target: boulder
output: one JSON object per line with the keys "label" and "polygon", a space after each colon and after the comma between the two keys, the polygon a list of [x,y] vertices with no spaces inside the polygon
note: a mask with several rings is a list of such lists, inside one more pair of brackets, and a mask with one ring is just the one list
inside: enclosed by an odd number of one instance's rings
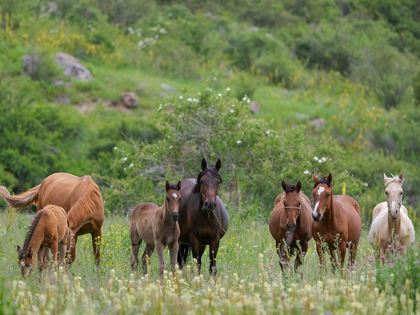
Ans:
{"label": "boulder", "polygon": [[25,73],[30,75],[34,73],[36,70],[38,66],[39,62],[39,57],[35,55],[27,55],[23,56],[24,67],[24,71]]}
{"label": "boulder", "polygon": [[130,109],[135,108],[137,108],[139,105],[138,98],[136,94],[132,92],[126,92],[128,93],[123,93],[121,96],[121,102],[123,106]]}
{"label": "boulder", "polygon": [[93,79],[91,72],[84,66],[80,64],[78,59],[68,54],[59,52],[61,53],[57,53],[56,58],[57,65],[62,68],[63,72],[66,76],[70,76],[81,81],[87,82]]}
{"label": "boulder", "polygon": [[250,109],[253,114],[258,114],[260,110],[260,105],[255,101],[251,101],[249,104]]}
{"label": "boulder", "polygon": [[56,102],[62,104],[70,104],[70,100],[67,95],[63,94],[62,94],[56,98]]}

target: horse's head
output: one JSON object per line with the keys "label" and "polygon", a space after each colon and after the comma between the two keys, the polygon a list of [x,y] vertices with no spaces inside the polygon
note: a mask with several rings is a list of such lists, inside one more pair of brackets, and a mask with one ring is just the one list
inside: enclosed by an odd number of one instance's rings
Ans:
{"label": "horse's head", "polygon": [[332,174],[330,173],[326,176],[319,179],[312,172],[312,176],[315,184],[314,185],[313,195],[314,201],[314,207],[313,211],[312,216],[315,221],[319,222],[329,207],[332,199]]}
{"label": "horse's head", "polygon": [[208,166],[205,158],[202,159],[201,166],[202,170],[198,176],[197,181],[196,187],[196,191],[200,193],[201,199],[203,203],[202,210],[206,212],[210,212],[215,210],[216,206],[216,200],[218,193],[219,186],[222,182],[222,178],[219,174],[219,170],[221,169],[221,161],[219,158],[214,166]]}
{"label": "horse's head", "polygon": [[385,187],[385,192],[387,200],[387,204],[390,217],[393,219],[397,219],[399,215],[400,207],[401,209],[403,192],[402,186],[404,178],[402,173],[400,173],[399,176],[393,176],[389,178],[384,174],[384,180],[386,188]]}
{"label": "horse's head", "polygon": [[287,230],[294,230],[296,227],[296,223],[299,216],[301,212],[301,198],[300,194],[301,188],[301,183],[299,180],[296,186],[285,183],[285,181],[282,181],[282,187],[286,194],[283,200],[283,203],[287,219]]}
{"label": "horse's head", "polygon": [[166,183],[165,190],[166,188],[165,196],[165,200],[164,202],[166,206],[165,208],[168,209],[172,217],[173,221],[178,221],[179,219],[179,204],[181,200],[180,189],[181,191],[181,181],[180,181],[175,185],[171,185],[167,180]]}
{"label": "horse's head", "polygon": [[32,247],[29,248],[26,253],[19,247],[21,246],[17,246],[18,258],[18,263],[21,271],[22,277],[24,277],[28,274],[30,275],[32,272],[34,268],[35,262],[35,258],[33,252]]}

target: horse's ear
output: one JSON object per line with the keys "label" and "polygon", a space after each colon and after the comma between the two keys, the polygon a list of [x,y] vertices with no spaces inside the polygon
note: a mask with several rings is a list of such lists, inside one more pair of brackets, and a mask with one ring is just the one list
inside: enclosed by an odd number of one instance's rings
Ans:
{"label": "horse's ear", "polygon": [[327,179],[331,184],[333,179],[332,176],[332,175],[330,172],[327,177]]}
{"label": "horse's ear", "polygon": [[301,183],[299,180],[298,183],[296,185],[296,189],[295,190],[299,193],[301,190]]}
{"label": "horse's ear", "polygon": [[171,186],[169,182],[170,181],[166,181],[165,187],[167,192],[171,187]]}
{"label": "horse's ear", "polygon": [[22,251],[19,245],[17,245],[17,249],[16,247],[18,253],[20,254],[21,250]]}
{"label": "horse's ear", "polygon": [[385,182],[389,179],[384,172],[383,177],[383,178]]}
{"label": "horse's ear", "polygon": [[282,181],[282,187],[285,192],[287,187],[285,182],[283,179]]}
{"label": "horse's ear", "polygon": [[177,186],[177,190],[181,190],[181,181],[178,181],[176,188]]}
{"label": "horse's ear", "polygon": [[312,173],[312,177],[315,183],[316,181],[317,183],[318,179],[315,175],[313,171]]}
{"label": "horse's ear", "polygon": [[203,158],[201,163],[201,167],[203,171],[207,168],[207,162],[205,158]]}
{"label": "horse's ear", "polygon": [[220,171],[221,167],[221,161],[219,157],[215,165],[215,168],[218,170],[216,171]]}
{"label": "horse's ear", "polygon": [[402,172],[400,172],[399,177],[401,181],[404,181],[404,177]]}

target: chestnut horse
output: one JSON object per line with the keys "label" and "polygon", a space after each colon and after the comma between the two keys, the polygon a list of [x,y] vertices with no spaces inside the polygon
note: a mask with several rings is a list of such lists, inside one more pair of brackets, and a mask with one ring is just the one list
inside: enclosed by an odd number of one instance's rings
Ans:
{"label": "chestnut horse", "polygon": [[403,191],[402,187],[404,179],[403,175],[401,172],[399,176],[395,176],[388,178],[384,173],[385,192],[387,201],[379,204],[373,209],[373,219],[369,235],[369,241],[378,251],[378,255],[384,255],[389,244],[397,246],[404,246],[402,251],[405,251],[406,246],[415,240],[415,233],[413,224],[408,215],[407,209],[402,204],[402,199]]}
{"label": "chestnut horse", "polygon": [[179,203],[181,199],[180,191],[181,185],[180,180],[176,185],[172,185],[167,181],[165,187],[165,198],[162,206],[160,207],[153,203],[141,203],[134,207],[130,214],[130,235],[132,247],[131,260],[132,271],[137,271],[139,261],[138,256],[139,248],[142,241],[145,241],[146,245],[142,258],[142,265],[144,274],[147,274],[147,262],[156,247],[159,263],[159,271],[162,278],[163,273],[166,268],[164,258],[164,249],[168,245],[170,253],[171,269],[174,273],[177,259],[178,247],[178,240],[180,233],[178,222],[179,216]]}
{"label": "chestnut horse", "polygon": [[79,177],[65,173],[54,173],[46,178],[40,185],[36,186],[25,192],[15,196],[11,196],[6,187],[0,185],[0,197],[1,195],[10,207],[17,208],[25,207],[33,203],[39,210],[50,204],[60,206],[66,211],[70,229],[73,235],[69,263],[73,262],[76,257],[76,244],[78,236],[90,233],[92,237],[93,250],[96,264],[99,265],[100,261],[100,252],[101,230],[104,218],[104,210],[102,198],[99,188],[89,175]]}
{"label": "chestnut horse", "polygon": [[48,249],[51,250],[53,261],[57,261],[64,266],[65,262],[65,255],[70,244],[70,231],[66,217],[66,213],[64,209],[60,207],[52,205],[48,205],[43,209],[38,211],[29,228],[25,239],[23,249],[17,246],[19,265],[23,278],[29,268],[31,272],[34,268],[36,255],[38,258],[38,268],[40,276],[48,261],[49,256]]}
{"label": "chestnut horse", "polygon": [[293,255],[295,248],[298,252],[295,262],[295,269],[302,264],[302,260],[308,248],[308,243],[312,236],[312,226],[313,222],[311,213],[312,211],[310,201],[307,196],[301,193],[301,182],[299,181],[296,186],[287,184],[282,180],[282,187],[284,192],[277,196],[274,203],[274,208],[271,214],[269,222],[269,230],[276,242],[276,247],[280,260],[281,269],[283,270],[283,263],[288,262],[289,258],[286,252],[286,245],[290,250],[290,254]]}
{"label": "chestnut horse", "polygon": [[219,172],[221,166],[221,162],[219,158],[214,167],[207,165],[206,158],[201,161],[201,171],[196,180],[191,179],[183,180],[181,192],[182,198],[179,211],[180,215],[179,223],[181,234],[179,240],[181,246],[178,255],[178,264],[182,268],[188,255],[189,247],[191,247],[193,258],[197,259],[198,268],[200,271],[201,263],[201,258],[207,245],[209,246],[210,262],[209,271],[215,275],[216,273],[216,258],[219,246],[220,240],[225,234],[228,228],[228,214],[225,206],[218,194],[219,185],[223,182]]}
{"label": "chestnut horse", "polygon": [[314,220],[312,233],[315,240],[320,262],[323,265],[323,253],[322,242],[326,243],[331,257],[333,261],[333,271],[338,264],[334,251],[337,250],[341,257],[341,267],[343,267],[347,248],[349,249],[349,265],[352,266],[356,259],[358,243],[362,230],[362,224],[359,205],[354,199],[348,196],[333,196],[332,183],[332,176],[330,172],[328,176],[318,179],[312,172],[312,176],[315,183],[313,192],[314,204],[315,204],[312,215]]}

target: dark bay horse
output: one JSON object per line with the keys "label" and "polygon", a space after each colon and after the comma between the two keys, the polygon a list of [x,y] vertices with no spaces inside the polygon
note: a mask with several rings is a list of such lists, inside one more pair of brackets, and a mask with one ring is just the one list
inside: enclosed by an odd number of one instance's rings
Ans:
{"label": "dark bay horse", "polygon": [[25,192],[15,196],[11,196],[6,187],[0,185],[0,197],[1,195],[10,207],[17,208],[22,208],[34,203],[39,211],[49,204],[59,206],[66,211],[70,229],[73,235],[69,264],[76,258],[76,244],[78,236],[90,233],[92,237],[93,250],[96,264],[99,265],[100,261],[100,252],[101,230],[104,218],[104,210],[102,197],[99,188],[89,175],[79,177],[65,173],[54,173],[46,178],[40,185],[36,186]]}
{"label": "dark bay horse", "polygon": [[207,166],[207,162],[204,158],[201,163],[201,171],[196,180],[188,179],[182,181],[182,185],[181,194],[182,198],[179,211],[180,215],[179,222],[180,230],[181,234],[179,240],[181,246],[178,255],[178,265],[182,267],[188,255],[189,247],[191,247],[193,258],[197,259],[198,268],[200,269],[201,265],[201,258],[207,245],[210,247],[210,265],[209,269],[210,273],[216,274],[216,258],[219,246],[220,239],[224,236],[228,228],[228,214],[225,206],[218,194],[219,185],[223,182],[219,172],[221,166],[221,162],[219,158],[214,166]]}
{"label": "dark bay horse", "polygon": [[313,217],[314,221],[313,226],[313,236],[316,242],[316,246],[321,265],[323,262],[323,253],[322,242],[326,243],[331,257],[333,261],[333,270],[339,265],[333,251],[337,250],[341,257],[341,267],[343,267],[347,247],[349,250],[349,266],[353,265],[357,255],[357,249],[359,240],[362,230],[362,224],[359,205],[354,199],[348,196],[340,196],[342,195],[333,196],[332,183],[332,176],[330,172],[328,176],[323,177],[319,180],[312,172],[312,176],[315,183],[313,192],[314,202]]}
{"label": "dark bay horse", "polygon": [[283,270],[283,263],[288,262],[289,258],[286,252],[286,245],[290,250],[290,254],[293,255],[296,249],[298,253],[295,262],[295,269],[302,264],[302,260],[308,248],[308,243],[312,236],[312,211],[310,201],[307,196],[301,193],[301,182],[299,181],[296,186],[288,184],[282,181],[282,187],[284,192],[277,196],[274,203],[274,208],[271,214],[269,222],[269,230],[276,242],[276,247],[280,260],[281,269]]}

